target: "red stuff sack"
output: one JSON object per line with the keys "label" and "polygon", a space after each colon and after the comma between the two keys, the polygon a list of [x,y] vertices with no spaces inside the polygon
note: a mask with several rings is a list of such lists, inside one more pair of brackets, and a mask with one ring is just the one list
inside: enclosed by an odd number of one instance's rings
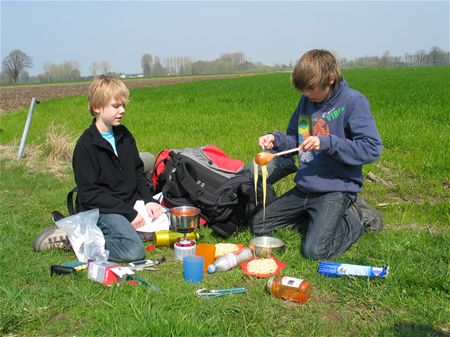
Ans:
{"label": "red stuff sack", "polygon": [[154,168],[152,174],[151,180],[152,186],[155,192],[156,193],[157,193],[161,192],[162,188],[162,186],[158,185],[158,181],[161,174],[165,171],[166,165],[167,160],[170,159],[170,155],[171,149],[165,149],[158,154],[155,161]]}

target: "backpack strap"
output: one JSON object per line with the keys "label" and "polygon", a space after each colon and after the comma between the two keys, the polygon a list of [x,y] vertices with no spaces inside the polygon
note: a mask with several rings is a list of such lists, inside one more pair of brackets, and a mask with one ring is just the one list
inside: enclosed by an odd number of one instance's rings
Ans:
{"label": "backpack strap", "polygon": [[77,187],[75,187],[68,193],[67,198],[67,206],[69,214],[69,215],[73,215],[77,213],[77,196],[75,197],[75,201],[73,197],[75,193],[78,193],[78,191]]}

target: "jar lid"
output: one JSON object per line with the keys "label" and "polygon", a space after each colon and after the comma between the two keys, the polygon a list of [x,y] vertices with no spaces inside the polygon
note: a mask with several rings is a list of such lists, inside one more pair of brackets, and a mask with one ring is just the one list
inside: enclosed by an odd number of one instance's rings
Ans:
{"label": "jar lid", "polygon": [[270,276],[267,281],[266,286],[266,291],[271,294],[272,293],[271,290],[272,286],[275,276]]}

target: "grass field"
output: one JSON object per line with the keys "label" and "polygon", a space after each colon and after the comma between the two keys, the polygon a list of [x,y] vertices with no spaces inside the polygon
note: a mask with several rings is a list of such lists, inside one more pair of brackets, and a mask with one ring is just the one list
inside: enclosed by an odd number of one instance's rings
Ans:
{"label": "grass field", "polygon": [[[172,259],[173,251],[168,248],[148,252],[148,258],[169,257],[156,273],[139,274],[160,287],[161,292],[153,292],[144,287],[106,287],[88,280],[84,271],[72,276],[49,277],[49,266],[73,260],[72,254],[54,250],[35,254],[32,249],[32,241],[38,232],[51,224],[50,213],[56,209],[66,212],[65,197],[74,184],[70,168],[70,159],[63,145],[71,145],[91,121],[85,96],[43,102],[36,108],[23,161],[16,162],[15,158],[27,112],[23,109],[0,116],[1,171],[0,252],[0,333],[13,336],[343,336],[450,336],[450,160],[449,67],[388,70],[354,70],[343,73],[351,86],[368,96],[383,142],[384,150],[380,161],[364,168],[367,177],[362,196],[373,205],[379,205],[385,221],[385,230],[376,234],[367,234],[334,261],[367,265],[390,265],[390,274],[384,279],[348,278],[330,279],[317,274],[318,261],[305,260],[300,253],[301,234],[286,229],[275,234],[287,242],[287,251],[280,259],[288,264],[283,274],[310,280],[313,285],[312,299],[306,304],[297,304],[277,299],[264,292],[265,280],[247,277],[237,268],[225,273],[206,275],[201,286],[212,289],[246,287],[249,293],[208,300],[197,299],[192,293],[200,287],[183,282],[181,263]],[[300,96],[290,85],[289,74],[272,74],[233,79],[191,83],[148,89],[133,89],[124,122],[135,136],[140,149],[156,153],[165,148],[194,147],[211,143],[221,147],[233,157],[248,161],[257,153],[257,137],[269,131],[284,130]],[[247,229],[227,241],[246,243],[252,237]],[[286,178],[275,187],[279,194],[292,187],[292,182]],[[201,231],[206,242],[221,242],[205,227]],[[51,155],[59,151],[63,153],[52,160]]]}

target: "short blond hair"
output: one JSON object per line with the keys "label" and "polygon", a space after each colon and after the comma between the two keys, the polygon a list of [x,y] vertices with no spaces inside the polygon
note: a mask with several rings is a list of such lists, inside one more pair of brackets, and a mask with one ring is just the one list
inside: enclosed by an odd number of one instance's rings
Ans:
{"label": "short blond hair", "polygon": [[338,86],[343,78],[336,59],[332,53],[326,50],[320,49],[315,49],[307,52],[299,59],[292,74],[292,81],[295,88],[300,91],[304,91],[305,89],[318,87],[323,88],[328,86],[331,78],[334,78],[334,87]]}
{"label": "short blond hair", "polygon": [[92,81],[89,87],[88,92],[88,99],[90,112],[94,117],[95,115],[94,109],[106,106],[112,99],[116,99],[121,101],[121,103],[126,104],[129,98],[129,91],[123,82],[116,78],[104,75],[100,75]]}

